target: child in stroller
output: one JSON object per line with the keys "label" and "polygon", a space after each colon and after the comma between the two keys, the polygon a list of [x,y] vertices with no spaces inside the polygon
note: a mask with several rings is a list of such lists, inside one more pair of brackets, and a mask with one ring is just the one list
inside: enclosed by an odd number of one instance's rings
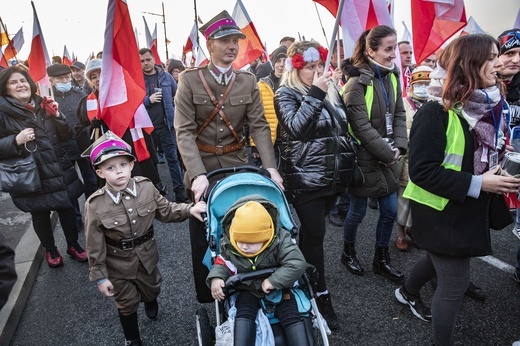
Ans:
{"label": "child in stroller", "polygon": [[207,278],[207,283],[211,290],[214,299],[221,301],[225,298],[225,282],[228,278],[237,273],[245,273],[272,267],[278,267],[269,277],[261,280],[250,280],[239,283],[236,287],[238,292],[235,303],[236,311],[234,330],[234,345],[254,345],[256,337],[256,325],[255,320],[263,298],[275,290],[280,290],[282,297],[281,302],[276,306],[275,317],[279,320],[284,332],[287,345],[311,345],[307,334],[306,327],[299,314],[296,300],[291,290],[294,284],[303,274],[307,267],[303,254],[292,239],[290,232],[278,226],[279,213],[275,204],[259,195],[250,195],[241,198],[229,208],[222,221],[222,237],[220,245],[220,251]]}

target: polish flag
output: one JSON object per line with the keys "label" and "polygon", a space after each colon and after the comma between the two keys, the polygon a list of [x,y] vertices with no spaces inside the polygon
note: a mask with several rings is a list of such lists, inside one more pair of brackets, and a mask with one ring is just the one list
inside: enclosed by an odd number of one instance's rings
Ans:
{"label": "polish flag", "polygon": [[[342,30],[344,50],[344,55],[347,57],[351,56],[354,50],[355,44],[359,36],[366,30],[379,25],[386,25],[393,27],[392,19],[389,10],[392,11],[392,3],[388,4],[386,0],[345,0],[340,18]],[[339,0],[313,0],[322,5],[336,17],[339,6]]]}
{"label": "polish flag", "polygon": [[62,59],[62,63],[68,66],[71,66],[73,62],[73,61],[70,55],[66,46],[65,44],[64,46],[64,50]]}
{"label": "polish flag", "polygon": [[135,151],[138,161],[142,161],[150,157],[144,138],[143,131],[149,133],[153,132],[153,126],[148,114],[142,102],[146,94],[143,74],[128,7],[125,0],[109,0],[108,5],[100,84],[99,97],[100,119],[104,120],[112,132],[121,137],[129,127],[133,139]]}
{"label": "polish flag", "polygon": [[467,23],[464,4],[463,0],[411,0],[411,10],[414,53],[416,57],[417,64],[419,64],[430,55],[434,53],[451,37],[468,24]]}
{"label": "polish flag", "polygon": [[264,54],[265,50],[254,25],[245,8],[241,0],[237,0],[233,11],[232,16],[240,30],[247,38],[239,40],[239,49],[237,57],[233,63],[233,67],[236,69],[240,69],[263,54]]}
{"label": "polish flag", "polygon": [[23,32],[23,28],[20,28],[13,38],[9,41],[8,45],[4,48],[4,57],[5,55],[6,60],[8,60],[16,56],[23,46],[24,42]]}
{"label": "polish flag", "polygon": [[3,67],[4,69],[9,67],[8,64],[8,62],[3,53],[0,47],[0,67]]}
{"label": "polish flag", "polygon": [[145,24],[145,30],[146,42],[147,46],[152,52],[155,62],[155,64],[162,65],[162,63],[158,53],[157,44],[157,24],[155,24],[155,28],[154,29],[153,34],[150,34],[150,31],[145,18],[143,15],[144,26]]}
{"label": "polish flag", "polygon": [[476,22],[472,16],[470,16],[466,25],[460,34],[460,36],[471,34],[484,34],[486,33]]}
{"label": "polish flag", "polygon": [[197,51],[196,55],[196,59],[194,63],[194,67],[204,66],[208,64],[209,62],[209,60],[200,46],[199,45]]}
{"label": "polish flag", "polygon": [[27,60],[29,65],[29,73],[31,77],[40,87],[40,95],[45,96],[50,96],[51,85],[47,75],[46,68],[47,66],[51,65],[51,61],[49,57],[45,42],[33,0],[31,2],[34,17],[33,26],[33,33],[31,45],[31,50]]}

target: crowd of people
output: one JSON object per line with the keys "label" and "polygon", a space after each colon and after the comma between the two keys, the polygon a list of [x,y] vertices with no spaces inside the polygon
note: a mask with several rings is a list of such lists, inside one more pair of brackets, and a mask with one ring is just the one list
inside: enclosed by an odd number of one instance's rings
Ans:
{"label": "crowd of people", "polygon": [[[395,29],[382,24],[362,33],[351,56],[345,56],[340,41],[334,45],[329,70],[324,70],[329,50],[315,41],[300,41],[285,36],[266,62],[260,56],[245,70],[232,69],[243,33],[225,10],[200,27],[210,57],[208,65],[187,69],[181,61],[170,58],[165,65],[157,64],[151,49],[143,48],[136,52],[141,62],[146,91],[143,103],[154,125],[152,134],[143,134],[150,157],[138,160],[130,128],[119,138],[100,116],[98,104],[102,58],[66,65],[57,59],[47,67],[53,98],[42,97],[23,63],[0,71],[0,159],[33,157],[42,187],[31,193],[9,192],[16,207],[31,214],[33,227],[45,251],[46,262],[52,269],[65,264],[54,239],[50,212],[57,212],[67,245],[66,252],[75,261],[88,262],[90,280],[96,283],[102,295],[114,299],[127,345],[142,345],[136,312],[142,301],[149,319],[157,318],[161,276],[157,263],[159,256],[154,237],[153,221],[178,222],[189,219],[193,279],[197,300],[202,304],[224,299],[223,282],[233,271],[247,272],[272,265],[281,266],[270,278],[253,283],[238,293],[234,335],[236,345],[251,345],[255,338],[255,319],[260,299],[275,289],[285,292],[277,313],[290,344],[310,345],[289,290],[309,263],[317,269],[316,305],[332,332],[341,327],[327,282],[324,241],[329,222],[343,228],[343,249],[340,260],[350,274],[364,275],[363,256],[355,251],[357,231],[375,231],[372,271],[400,285],[394,297],[421,320],[432,323],[434,345],[454,345],[458,311],[464,294],[483,300],[486,294],[470,281],[470,258],[491,254],[490,228],[508,221],[495,219],[494,208],[509,208],[501,194],[518,194],[520,178],[500,173],[500,162],[508,152],[516,150],[511,144],[511,129],[520,124],[520,28],[506,30],[496,39],[486,34],[470,34],[453,39],[449,44],[414,67],[411,42],[398,42]],[[299,219],[299,232],[296,245],[279,229],[276,205],[254,195],[236,202],[223,219],[222,263],[216,263],[211,270],[202,263],[208,246],[204,230],[205,196],[222,175],[207,177],[208,173],[219,168],[238,167],[251,164],[264,168],[291,204]],[[16,277],[12,264],[13,252],[0,237],[2,285],[0,307],[5,303]],[[390,256],[393,243],[398,251],[406,252],[411,244],[424,253],[408,272],[393,266]],[[362,222],[368,207],[380,210],[375,230],[363,229]],[[160,164],[166,162],[174,191],[167,190],[157,171]],[[436,288],[430,305],[422,301],[420,291],[430,281]],[[520,211],[518,207],[513,233],[520,239]],[[520,285],[520,245],[514,279]],[[82,209],[77,200],[83,195],[87,201]],[[401,67],[395,64],[396,54],[400,54]],[[86,246],[78,237],[84,230]]]}

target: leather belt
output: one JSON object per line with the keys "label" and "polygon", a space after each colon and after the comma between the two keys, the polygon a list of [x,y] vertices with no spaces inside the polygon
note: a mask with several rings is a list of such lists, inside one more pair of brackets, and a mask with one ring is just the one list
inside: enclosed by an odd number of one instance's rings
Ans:
{"label": "leather belt", "polygon": [[154,234],[153,226],[147,233],[143,235],[138,237],[128,238],[117,240],[115,240],[105,235],[105,239],[106,243],[112,246],[119,248],[123,250],[132,250],[136,246],[140,245],[153,238]]}
{"label": "leather belt", "polygon": [[204,152],[212,153],[218,156],[220,156],[224,154],[236,151],[241,149],[244,148],[244,141],[242,140],[241,142],[233,144],[222,146],[223,145],[217,146],[205,145],[198,141],[196,142],[197,144],[198,149]]}

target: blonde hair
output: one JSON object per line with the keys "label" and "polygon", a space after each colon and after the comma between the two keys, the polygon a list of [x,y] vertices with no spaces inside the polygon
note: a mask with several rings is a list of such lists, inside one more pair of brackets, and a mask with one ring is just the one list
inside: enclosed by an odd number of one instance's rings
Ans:
{"label": "blonde hair", "polygon": [[[286,68],[280,80],[280,86],[285,86],[295,90],[304,95],[308,93],[310,87],[302,83],[302,82],[298,75],[299,70],[295,68],[289,69]],[[296,54],[301,54],[309,48],[317,48],[321,45],[315,41],[299,41],[292,44],[287,51],[287,58],[292,58]],[[342,100],[339,94],[339,90],[335,83],[331,83],[327,91],[326,99],[335,106],[341,104]]]}

